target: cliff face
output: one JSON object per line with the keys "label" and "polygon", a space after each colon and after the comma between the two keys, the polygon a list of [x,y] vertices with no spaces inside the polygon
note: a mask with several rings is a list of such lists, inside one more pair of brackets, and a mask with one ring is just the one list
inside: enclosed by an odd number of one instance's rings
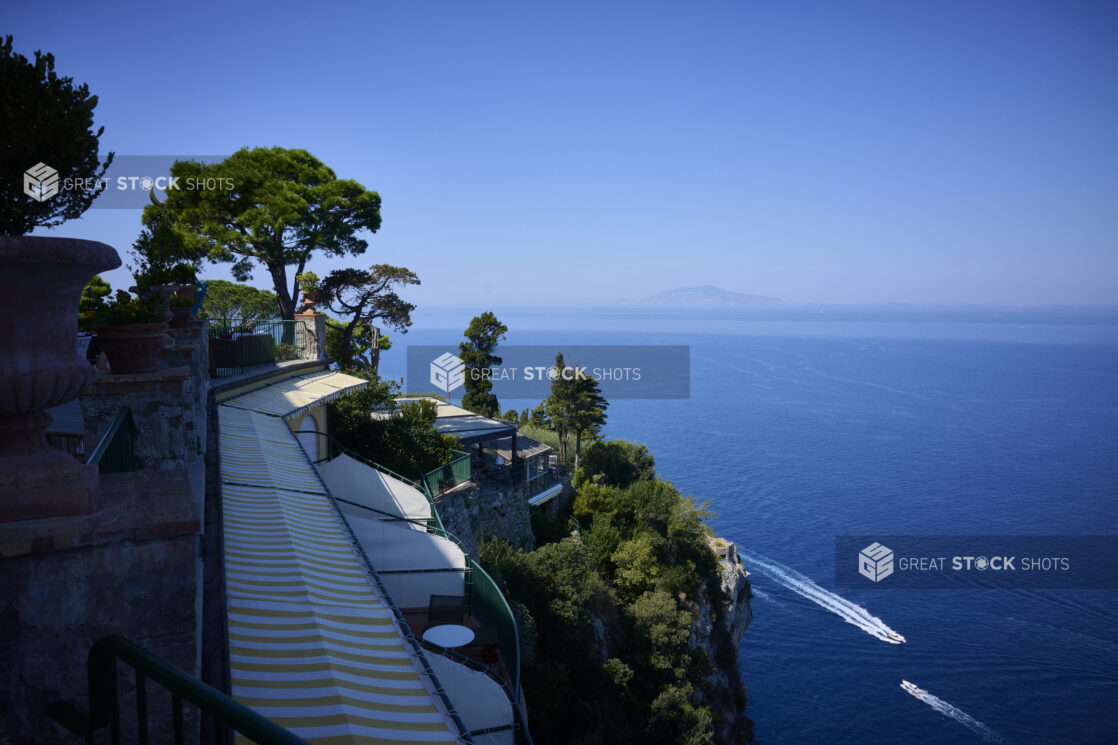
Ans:
{"label": "cliff face", "polygon": [[716,717],[715,740],[722,745],[743,745],[752,739],[752,722],[745,714],[745,692],[737,665],[738,650],[743,633],[752,621],[752,613],[750,603],[751,591],[747,572],[733,543],[714,537],[709,544],[719,559],[722,591],[728,603],[720,618],[708,597],[695,605],[691,637],[691,646],[705,651],[715,668],[708,679],[711,688],[704,698]]}

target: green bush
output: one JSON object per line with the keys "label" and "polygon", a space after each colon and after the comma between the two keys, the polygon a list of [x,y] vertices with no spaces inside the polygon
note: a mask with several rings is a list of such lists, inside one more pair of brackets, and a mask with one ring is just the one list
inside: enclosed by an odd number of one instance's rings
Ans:
{"label": "green bush", "polygon": [[714,723],[709,706],[695,704],[695,692],[706,691],[711,664],[704,652],[690,649],[693,601],[709,599],[717,617],[725,611],[717,560],[708,543],[711,533],[703,521],[710,513],[667,482],[654,477],[654,460],[645,447],[628,442],[612,448],[592,445],[586,457],[597,451],[612,481],[584,479],[571,507],[581,526],[581,537],[567,537],[564,522],[533,515],[539,549],[528,553],[501,542],[485,540],[481,548],[482,562],[511,598],[524,606],[524,612],[532,619],[535,661],[523,660],[525,693],[531,703],[533,739],[539,744],[638,742],[704,745],[713,742]]}
{"label": "green bush", "polygon": [[371,381],[366,389],[340,399],[332,404],[332,420],[336,436],[341,443],[365,458],[410,479],[417,480],[426,473],[452,460],[460,444],[457,437],[443,436],[434,427],[437,406],[434,402],[425,400],[406,403],[390,416],[373,418],[371,413],[393,408],[398,389],[395,383],[382,380],[373,373],[360,373],[350,372]]}

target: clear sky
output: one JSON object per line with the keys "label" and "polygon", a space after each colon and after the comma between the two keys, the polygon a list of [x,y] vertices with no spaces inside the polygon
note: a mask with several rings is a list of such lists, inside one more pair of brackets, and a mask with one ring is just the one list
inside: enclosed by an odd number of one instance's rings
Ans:
{"label": "clear sky", "polygon": [[[362,257],[311,263],[320,276],[343,263],[395,263],[416,270],[424,284],[408,296],[427,305],[598,303],[702,283],[802,303],[1118,304],[1118,2],[974,2],[506,2],[94,3],[86,2],[4,3],[0,33],[12,33],[18,52],[52,51],[59,71],[87,84],[100,99],[95,121],[106,128],[101,147],[123,155],[227,155],[244,146],[301,147],[383,196],[383,225]],[[124,255],[139,231],[139,211],[94,210],[55,232],[106,241]],[[202,276],[229,277],[227,266],[212,266]],[[108,276],[115,286],[130,283],[123,269]]]}

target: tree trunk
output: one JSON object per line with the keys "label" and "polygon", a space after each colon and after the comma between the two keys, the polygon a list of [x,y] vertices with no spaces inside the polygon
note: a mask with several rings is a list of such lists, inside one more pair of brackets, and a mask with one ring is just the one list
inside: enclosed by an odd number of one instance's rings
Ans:
{"label": "tree trunk", "polygon": [[374,375],[379,375],[379,358],[380,354],[379,341],[379,329],[375,325],[372,329],[372,345],[370,349],[370,366],[371,370]]}
{"label": "tree trunk", "polygon": [[294,320],[295,307],[290,293],[287,287],[286,274],[286,267],[282,264],[276,265],[268,264],[269,272],[273,280],[274,290],[276,292],[277,302],[281,319],[286,320]]}

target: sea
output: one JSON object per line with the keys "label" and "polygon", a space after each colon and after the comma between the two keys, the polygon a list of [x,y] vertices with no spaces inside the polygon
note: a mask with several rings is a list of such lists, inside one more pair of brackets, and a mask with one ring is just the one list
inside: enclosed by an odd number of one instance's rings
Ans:
{"label": "sea", "polygon": [[[835,589],[835,535],[1118,535],[1118,308],[931,308],[887,306],[875,308],[684,309],[637,307],[581,308],[438,308],[417,310],[413,328],[382,355],[382,375],[401,378],[408,345],[456,344],[473,314],[493,309],[509,329],[505,345],[688,345],[690,352],[690,390],[688,399],[611,401],[605,435],[645,443],[654,452],[659,475],[699,501],[709,501],[714,531],[737,544],[751,576],[754,620],[742,640],[739,663],[758,744],[1118,743],[1118,591],[1099,589]],[[888,644],[872,633],[878,623],[905,636],[905,645]],[[501,400],[502,408],[523,408],[537,401]],[[925,691],[915,696],[899,686],[905,678]]]}

